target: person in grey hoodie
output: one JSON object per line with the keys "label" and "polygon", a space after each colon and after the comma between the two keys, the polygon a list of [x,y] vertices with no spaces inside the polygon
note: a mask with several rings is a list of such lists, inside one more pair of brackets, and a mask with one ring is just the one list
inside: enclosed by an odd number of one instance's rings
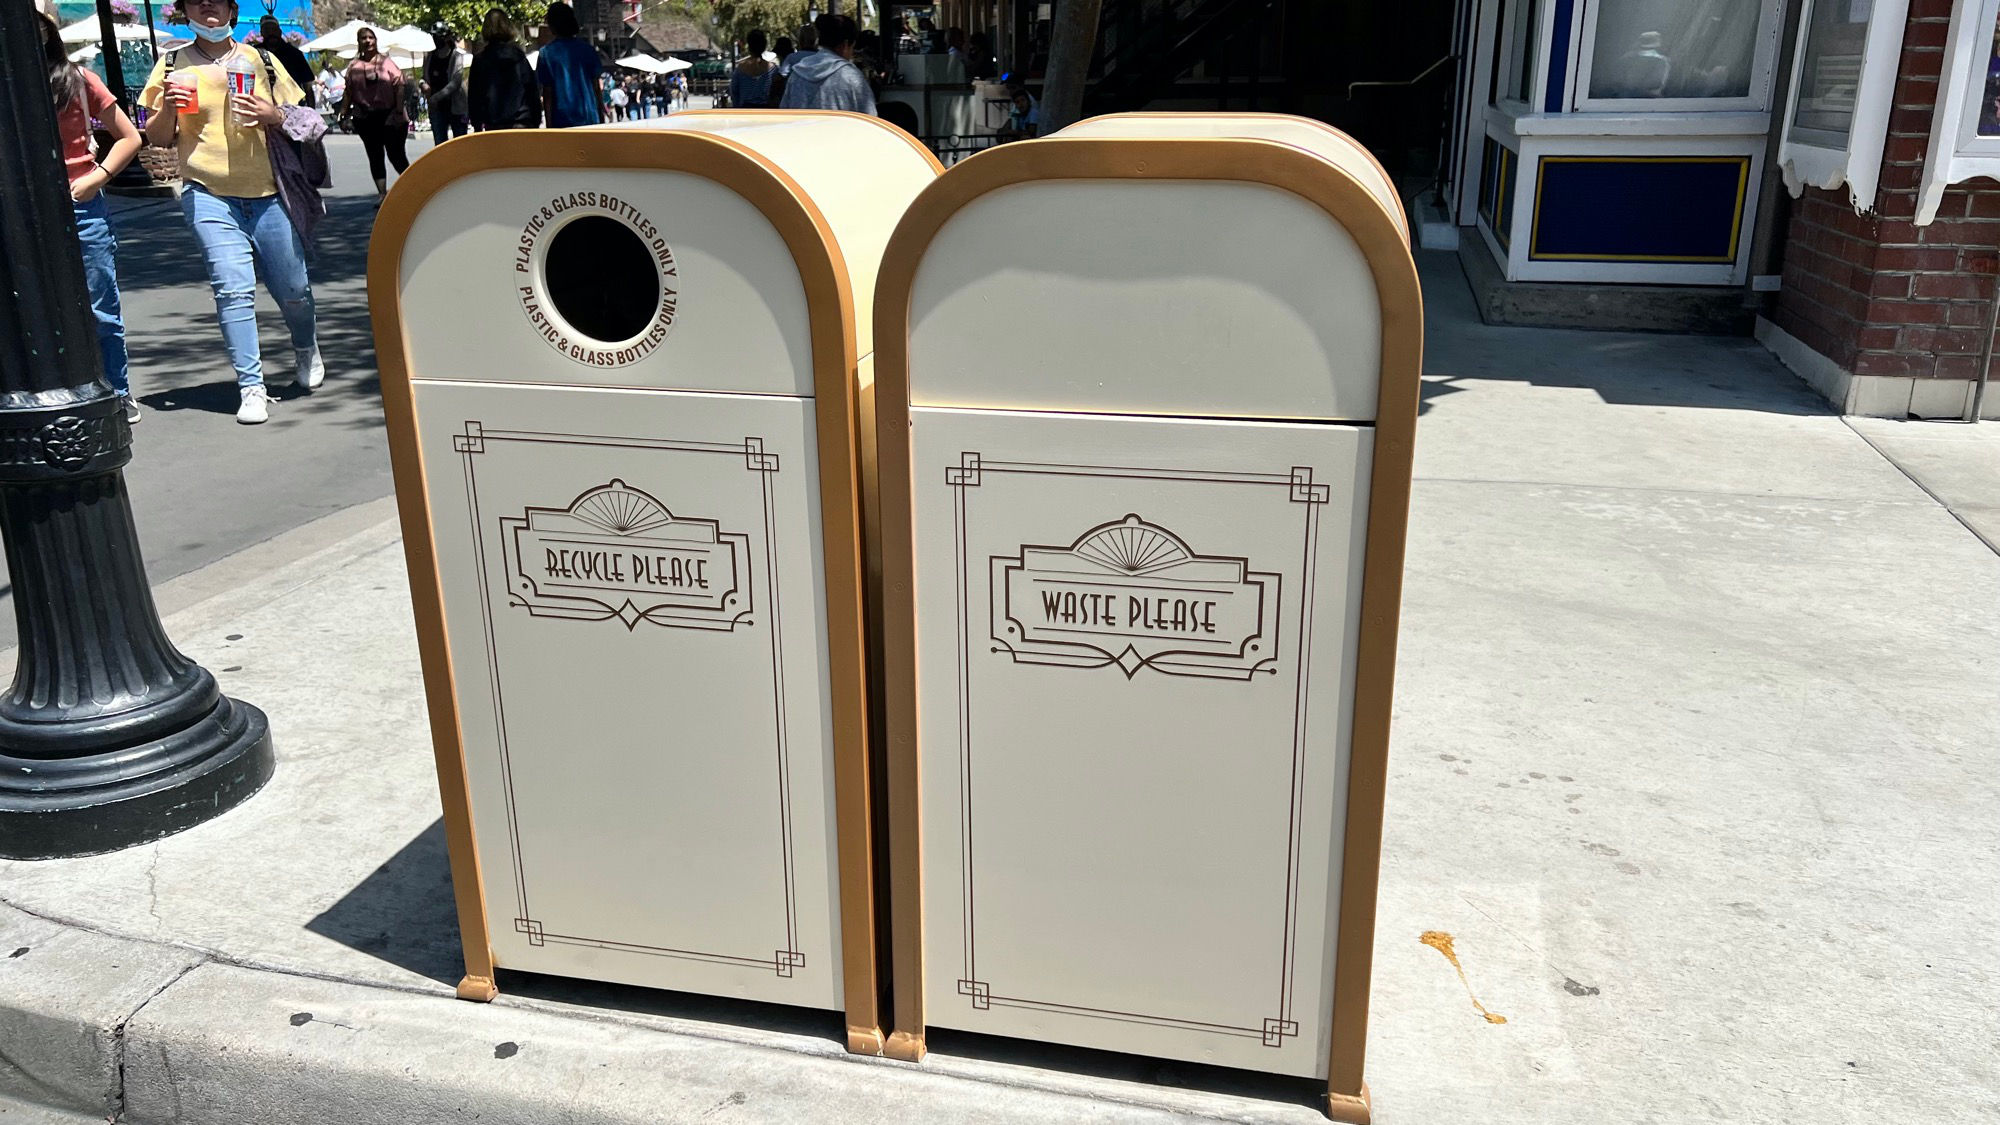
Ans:
{"label": "person in grey hoodie", "polygon": [[794,62],[785,83],[781,106],[787,109],[813,109],[842,110],[876,115],[876,101],[867,79],[852,60],[857,32],[856,22],[848,15],[830,13],[819,16],[815,23],[820,49]]}

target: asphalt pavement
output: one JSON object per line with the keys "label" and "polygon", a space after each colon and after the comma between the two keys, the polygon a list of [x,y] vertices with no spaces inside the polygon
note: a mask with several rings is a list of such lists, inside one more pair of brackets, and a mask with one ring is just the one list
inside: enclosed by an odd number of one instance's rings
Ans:
{"label": "asphalt pavement", "polygon": [[[237,393],[197,243],[174,199],[114,199],[112,205],[134,393],[145,411],[126,474],[149,578],[156,586],[321,517],[392,493],[365,282],[366,258],[377,202],[359,139],[338,133],[327,139],[334,182],[310,271],[327,379],[310,395],[294,386],[290,343],[275,301],[259,286],[258,313],[268,383],[275,399],[269,423],[255,427],[236,424]],[[0,649],[16,643],[10,579],[0,589]],[[414,159],[431,148],[427,135],[409,146]]]}

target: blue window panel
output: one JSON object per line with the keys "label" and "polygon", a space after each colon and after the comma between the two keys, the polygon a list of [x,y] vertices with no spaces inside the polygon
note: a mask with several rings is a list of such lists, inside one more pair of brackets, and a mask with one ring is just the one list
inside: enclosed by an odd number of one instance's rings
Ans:
{"label": "blue window panel", "polygon": [[[1556,0],[1553,15],[1553,27],[1545,99],[1545,112],[1554,113],[1562,112],[1573,18],[1573,0]],[[1531,35],[1536,31],[1530,28]]]}
{"label": "blue window panel", "polygon": [[1540,159],[1529,256],[1531,260],[1588,260],[1696,263],[1733,263],[1737,255],[1750,162],[1747,156],[1697,157],[1621,157],[1551,156]]}

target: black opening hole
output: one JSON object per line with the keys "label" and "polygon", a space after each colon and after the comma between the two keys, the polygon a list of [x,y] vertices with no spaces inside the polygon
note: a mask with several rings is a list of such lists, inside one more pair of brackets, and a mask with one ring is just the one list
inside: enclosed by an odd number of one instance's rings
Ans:
{"label": "black opening hole", "polygon": [[584,216],[563,226],[551,239],[544,263],[544,277],[549,299],[563,319],[579,333],[599,341],[614,343],[637,337],[655,319],[662,287],[658,267],[641,237],[623,222],[604,216]]}

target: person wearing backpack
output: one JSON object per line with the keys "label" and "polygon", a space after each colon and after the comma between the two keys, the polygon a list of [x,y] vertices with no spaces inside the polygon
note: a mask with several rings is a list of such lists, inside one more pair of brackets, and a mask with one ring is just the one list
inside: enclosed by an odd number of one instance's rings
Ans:
{"label": "person wearing backpack", "polygon": [[[91,306],[96,322],[102,367],[107,384],[119,395],[127,424],[140,421],[139,408],[130,393],[128,359],[115,259],[117,245],[102,190],[132,159],[140,147],[140,134],[102,82],[93,73],[70,62],[56,21],[41,15],[49,92],[54,102]],[[100,120],[114,139],[101,163],[93,151],[91,118]]]}
{"label": "person wearing backpack", "polygon": [[481,132],[494,129],[535,128],[541,123],[541,106],[538,82],[525,54],[515,42],[515,35],[504,10],[493,8],[487,11],[483,22],[481,49],[474,55],[469,71],[469,111],[472,128]]}
{"label": "person wearing backpack", "polygon": [[[239,11],[235,0],[175,0],[195,40],[188,47],[166,54],[155,64],[139,100],[151,113],[143,132],[154,145],[178,148],[182,176],[181,209],[201,246],[216,305],[217,318],[239,389],[238,423],[259,424],[267,420],[269,406],[254,308],[255,286],[259,267],[288,327],[296,361],[296,383],[307,390],[318,386],[324,378],[303,238],[281,204],[266,129],[285,124],[284,107],[301,105],[304,94],[286,72],[232,37]],[[252,90],[232,93],[232,83]]]}

